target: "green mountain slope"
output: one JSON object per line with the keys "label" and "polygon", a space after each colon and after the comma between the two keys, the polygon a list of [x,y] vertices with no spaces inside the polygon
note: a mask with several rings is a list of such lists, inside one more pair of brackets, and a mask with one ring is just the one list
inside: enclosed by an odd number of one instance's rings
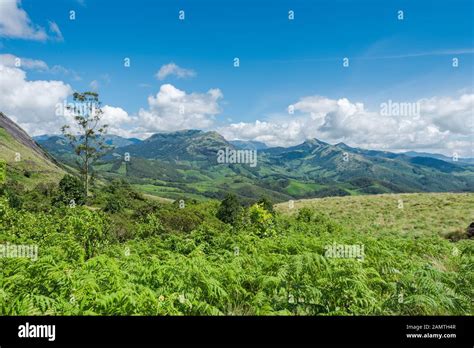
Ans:
{"label": "green mountain slope", "polygon": [[[342,143],[331,145],[314,138],[294,147],[261,148],[257,150],[257,164],[254,168],[248,164],[222,164],[217,161],[218,150],[252,149],[246,142],[229,142],[216,132],[207,132],[196,130],[186,130],[169,133],[158,133],[143,141],[116,148],[108,154],[96,168],[106,177],[116,177],[125,176],[137,187],[148,193],[175,199],[184,195],[196,198],[208,197],[221,198],[228,192],[233,192],[250,201],[264,194],[277,202],[294,198],[411,192],[474,192],[474,167],[465,163],[449,162],[429,157],[416,157],[382,151],[367,150],[351,147]],[[40,141],[42,145],[64,161],[70,161],[70,153],[61,138],[54,137]],[[124,160],[129,155],[129,161]]]}
{"label": "green mountain slope", "polygon": [[60,166],[53,157],[41,149],[35,141],[29,137],[27,133],[11,120],[0,112],[0,160],[6,163],[7,178],[19,182],[27,187],[32,187],[41,182],[46,182],[59,181],[64,174],[64,170]]}
{"label": "green mountain slope", "polygon": [[127,152],[133,157],[138,157],[171,161],[188,161],[195,162],[206,161],[211,162],[215,161],[217,151],[222,148],[227,147],[234,147],[230,144],[217,132],[205,132],[197,130],[187,130],[170,133],[158,133],[139,143],[119,148],[116,152],[122,154]]}
{"label": "green mountain slope", "polygon": [[388,152],[364,150],[350,147],[344,144],[330,145],[317,140],[311,140],[300,145],[288,148],[269,149],[262,151],[262,161],[268,166],[290,178],[323,184],[329,182],[341,184],[346,191],[356,190],[361,193],[412,192],[441,192],[445,191],[470,192],[474,191],[474,166],[459,165],[431,158],[417,157],[409,157]]}

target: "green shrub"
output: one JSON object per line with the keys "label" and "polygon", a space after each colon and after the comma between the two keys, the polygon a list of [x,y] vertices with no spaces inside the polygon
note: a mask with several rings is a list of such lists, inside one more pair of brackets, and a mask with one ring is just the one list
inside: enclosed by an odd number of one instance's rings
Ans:
{"label": "green shrub", "polygon": [[311,222],[312,219],[315,214],[315,212],[311,209],[306,207],[302,207],[298,212],[297,219],[298,221],[307,222]]}
{"label": "green shrub", "polygon": [[159,219],[156,215],[150,214],[145,218],[143,222],[136,223],[136,233],[137,237],[143,238],[147,238],[153,236],[158,235],[164,232],[165,228]]}
{"label": "green shrub", "polygon": [[242,210],[241,206],[236,195],[232,194],[228,194],[221,203],[216,215],[217,218],[224,222],[232,225],[236,224],[238,220]]}
{"label": "green shrub", "polygon": [[68,174],[63,177],[59,183],[58,192],[56,196],[53,201],[55,204],[72,205],[84,205],[84,188],[82,183],[80,179],[74,176]]}
{"label": "green shrub", "polygon": [[99,213],[91,211],[86,208],[76,207],[78,208],[66,208],[65,210],[67,213],[64,219],[61,220],[61,231],[72,234],[81,244],[85,252],[86,258],[90,258],[98,253],[99,248],[106,244],[107,244],[107,232],[109,228],[106,217]]}
{"label": "green shrub", "polygon": [[273,215],[274,214],[273,203],[266,197],[261,197],[257,202],[257,204],[261,204],[265,210],[269,212]]}
{"label": "green shrub", "polygon": [[257,234],[261,237],[268,237],[274,235],[275,231],[273,227],[273,215],[265,209],[263,204],[257,203],[248,208],[249,219],[252,225],[256,228]]}
{"label": "green shrub", "polygon": [[5,183],[7,175],[6,172],[6,167],[7,169],[6,162],[4,160],[0,160],[0,184],[1,184]]}
{"label": "green shrub", "polygon": [[188,209],[184,208],[183,209],[177,208],[179,209],[167,209],[161,210],[158,214],[159,219],[167,231],[190,232],[199,226],[202,220],[199,216],[192,211]]}
{"label": "green shrub", "polygon": [[123,197],[116,194],[112,194],[114,195],[109,195],[106,200],[106,203],[104,209],[105,212],[113,213],[117,213],[122,212],[126,205],[126,203]]}

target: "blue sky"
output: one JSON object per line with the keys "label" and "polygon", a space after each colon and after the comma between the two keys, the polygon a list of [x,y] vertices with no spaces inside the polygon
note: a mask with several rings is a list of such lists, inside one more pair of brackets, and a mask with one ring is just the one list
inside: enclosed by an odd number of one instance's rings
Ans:
{"label": "blue sky", "polygon": [[[204,94],[211,89],[219,89],[223,95],[219,100],[219,112],[213,115],[212,128],[226,127],[229,123],[264,121],[281,118],[286,112],[287,107],[306,97],[320,96],[333,100],[347,98],[352,103],[363,103],[366,110],[378,111],[380,104],[388,100],[415,102],[421,98],[446,97],[459,98],[464,93],[472,93],[474,61],[473,24],[473,4],[472,0],[432,1],[267,0],[253,1],[246,0],[154,1],[43,0],[23,0],[17,4],[29,17],[31,24],[48,32],[48,22],[55,21],[64,39],[31,40],[12,35],[0,35],[0,53],[44,61],[50,67],[58,65],[76,73],[29,70],[26,77],[30,80],[60,80],[77,90],[90,89],[93,80],[105,104],[121,108],[132,116],[149,107],[148,96],[156,96],[162,84],[169,84],[186,93]],[[171,75],[160,81],[155,76],[161,66],[172,63],[194,72],[194,76],[185,78]],[[124,57],[132,59],[130,69],[123,66]],[[76,21],[69,20],[69,10],[76,10]],[[185,21],[178,20],[178,10],[185,10]],[[453,57],[459,58],[459,66],[453,69],[452,62]],[[233,67],[234,57],[240,58],[240,68]],[[349,67],[342,66],[343,57],[349,57]],[[288,20],[288,10],[295,12],[294,20]],[[399,9],[404,12],[404,20],[397,19]],[[264,133],[259,140],[270,140]]]}

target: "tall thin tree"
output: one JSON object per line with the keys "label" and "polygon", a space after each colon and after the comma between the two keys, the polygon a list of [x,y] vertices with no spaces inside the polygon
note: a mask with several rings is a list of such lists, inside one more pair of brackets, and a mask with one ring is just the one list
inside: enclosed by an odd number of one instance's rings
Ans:
{"label": "tall thin tree", "polygon": [[73,129],[69,124],[62,127],[62,133],[68,139],[78,158],[77,162],[81,170],[82,179],[84,187],[84,196],[87,200],[91,178],[93,173],[93,164],[106,153],[110,146],[106,145],[104,138],[108,125],[100,123],[103,116],[102,104],[101,104],[98,93],[92,92],[86,92],[82,93],[74,92],[73,97],[74,103],[68,104],[67,109],[74,116],[75,126]]}

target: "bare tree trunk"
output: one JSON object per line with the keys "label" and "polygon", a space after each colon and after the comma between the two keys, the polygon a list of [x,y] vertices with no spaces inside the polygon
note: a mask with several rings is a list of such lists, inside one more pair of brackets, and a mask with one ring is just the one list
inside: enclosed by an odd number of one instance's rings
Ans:
{"label": "bare tree trunk", "polygon": [[[87,202],[88,193],[89,183],[89,157],[87,151],[87,150],[86,151],[85,158],[85,182],[84,180],[85,188],[85,202]],[[87,129],[86,131],[85,142],[86,148],[87,149],[88,149],[88,140]]]}

